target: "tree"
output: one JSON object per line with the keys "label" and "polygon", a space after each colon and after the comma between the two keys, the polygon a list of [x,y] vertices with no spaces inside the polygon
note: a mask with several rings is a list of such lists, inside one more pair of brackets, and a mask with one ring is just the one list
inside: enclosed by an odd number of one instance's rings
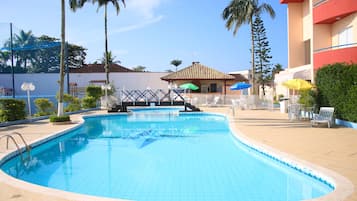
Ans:
{"label": "tree", "polygon": [[71,68],[81,68],[83,65],[87,55],[86,51],[87,49],[81,46],[73,44],[68,44],[68,54],[67,58],[68,62],[68,67]]}
{"label": "tree", "polygon": [[272,67],[271,80],[273,88],[273,93],[275,97],[276,100],[277,98],[276,93],[276,89],[274,81],[275,81],[275,74],[279,73],[279,72],[284,70],[281,64],[277,63],[279,64],[275,64],[273,68]]}
{"label": "tree", "polygon": [[273,19],[275,16],[275,12],[271,6],[267,3],[259,4],[259,0],[232,0],[229,4],[223,11],[222,16],[224,20],[227,20],[225,25],[228,30],[234,29],[232,34],[235,35],[240,27],[244,24],[249,24],[251,28],[251,59],[252,67],[251,65],[252,73],[252,84],[253,94],[256,94],[255,77],[255,66],[254,45],[252,25],[254,15],[259,15],[266,11]]}
{"label": "tree", "polygon": [[9,73],[11,72],[11,68],[12,67],[8,66],[8,62],[10,59],[10,53],[8,52],[1,52],[0,50],[0,73]]}
{"label": "tree", "polygon": [[171,61],[171,65],[174,65],[176,67],[175,72],[177,72],[177,67],[182,64],[182,61],[177,59]]}
{"label": "tree", "polygon": [[61,0],[61,40],[60,59],[60,78],[59,83],[60,87],[59,94],[58,103],[58,107],[57,116],[59,117],[64,115],[64,106],[63,102],[64,92],[64,74],[65,70],[64,67],[65,47],[65,1],[63,0]]}
{"label": "tree", "polygon": [[[33,64],[33,66],[36,66],[35,72],[59,72],[59,64],[60,59],[59,54],[60,48],[56,46],[55,47],[42,49],[38,50],[35,61],[36,63]],[[85,48],[81,46],[73,44],[68,44],[68,42],[65,46],[65,59],[67,64],[69,68],[78,68],[82,67],[85,60],[87,54]],[[59,39],[45,35],[43,35],[38,38],[38,42],[51,43],[58,42]]]}
{"label": "tree", "polygon": [[18,33],[20,34],[15,34],[13,47],[16,48],[20,48],[15,51],[14,50],[16,61],[16,67],[18,70],[22,68],[21,72],[27,72],[28,70],[28,63],[31,62],[31,58],[33,58],[34,52],[32,48],[33,48],[36,42],[36,38],[33,34],[31,30],[27,32],[26,33],[23,29]]}
{"label": "tree", "polygon": [[140,65],[138,66],[133,68],[134,71],[139,72],[145,72],[146,67]]}
{"label": "tree", "polygon": [[[63,0],[61,0],[61,41],[60,60],[60,78],[59,82],[60,88],[59,92],[58,105],[58,109],[57,116],[59,117],[64,115],[64,106],[63,102],[64,92],[64,78],[65,68],[64,70],[65,64],[64,66],[65,59],[64,61],[65,55],[65,1]],[[77,7],[78,7],[82,4],[76,0],[69,0],[70,5],[73,11],[75,11]]]}
{"label": "tree", "polygon": [[[47,72],[58,73],[59,71],[60,65],[59,67],[60,59],[60,46],[56,46],[50,48],[40,49],[36,51],[35,57],[32,61],[32,65],[34,69],[32,69],[32,71],[37,73],[42,72]],[[39,37],[38,36],[37,41],[40,43],[48,44],[53,43],[58,43],[59,39],[45,35],[43,35]]]}
{"label": "tree", "polygon": [[275,75],[275,74],[279,73],[279,72],[284,70],[281,64],[277,63],[279,64],[275,64],[272,70],[272,77],[274,81]]}
{"label": "tree", "polygon": [[[106,83],[108,86],[109,82],[109,69],[108,50],[108,45],[107,26],[107,5],[110,3],[112,3],[116,10],[117,14],[118,15],[120,11],[120,3],[121,1],[125,8],[125,0],[91,0],[93,4],[96,3],[98,4],[98,9],[103,6],[104,6],[104,17],[105,35],[105,54],[108,56],[105,56],[106,60],[104,67],[105,68],[106,76]],[[78,3],[73,3],[75,7],[76,6],[81,7],[87,2],[89,2],[89,0],[79,0],[79,2],[77,2],[78,0],[76,2]],[[71,4],[72,9],[76,10],[76,7],[73,8]]]}
{"label": "tree", "polygon": [[109,51],[107,55],[104,51],[103,56],[100,60],[101,63],[104,64],[105,64],[106,60],[106,54],[108,58],[107,59],[109,64],[115,63],[120,64],[121,62],[120,60],[116,60],[116,56],[113,55],[112,52],[113,51]]}
{"label": "tree", "polygon": [[[269,46],[269,42],[266,35],[266,29],[265,29],[263,20],[261,19],[259,15],[256,15],[253,24],[253,35],[254,45],[255,49],[254,50],[256,62],[255,63],[255,70],[256,76],[255,78],[258,84],[262,87],[263,91],[263,95],[265,96],[265,86],[270,84],[272,76],[271,77],[272,72],[270,60],[273,57],[270,55],[271,49]],[[258,94],[259,96],[259,92],[258,90]]]}

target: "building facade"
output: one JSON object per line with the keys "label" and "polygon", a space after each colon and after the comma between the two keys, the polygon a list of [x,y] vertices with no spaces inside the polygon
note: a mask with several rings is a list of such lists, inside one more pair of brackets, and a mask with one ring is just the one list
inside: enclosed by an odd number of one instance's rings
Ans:
{"label": "building facade", "polygon": [[357,63],[357,0],[280,0],[280,3],[287,4],[288,10],[287,14],[288,20],[288,74],[294,74],[289,76],[291,77],[314,81],[314,76],[317,70],[325,65],[338,62]]}

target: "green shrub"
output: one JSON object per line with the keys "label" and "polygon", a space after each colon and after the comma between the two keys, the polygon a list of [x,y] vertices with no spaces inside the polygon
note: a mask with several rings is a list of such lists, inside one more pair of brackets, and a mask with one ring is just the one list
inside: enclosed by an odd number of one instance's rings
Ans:
{"label": "green shrub", "polygon": [[[80,99],[69,94],[64,94],[63,97],[63,102],[66,103],[66,107],[63,109],[67,112],[70,112],[77,111],[81,109]],[[56,95],[57,99],[59,99],[59,94]]]}
{"label": "green shrub", "polygon": [[65,115],[61,116],[52,115],[51,117],[50,115],[50,122],[63,122],[70,121],[70,117],[69,115]]}
{"label": "green shrub", "polygon": [[79,98],[71,96],[71,98],[67,104],[66,108],[65,109],[66,112],[70,112],[77,111],[81,109],[81,103]]}
{"label": "green shrub", "polygon": [[311,107],[315,105],[316,99],[316,91],[312,89],[310,90],[304,90],[300,91],[300,97],[298,101],[298,102],[306,107]]}
{"label": "green shrub", "polygon": [[83,98],[82,101],[83,108],[87,109],[90,108],[96,108],[97,104],[96,106],[96,102],[97,102],[95,98],[91,96],[87,96]]}
{"label": "green shrub", "polygon": [[26,106],[25,101],[21,100],[13,99],[0,99],[0,122],[13,121],[18,120],[25,119],[26,116],[25,107]]}
{"label": "green shrub", "polygon": [[336,63],[324,66],[317,71],[316,78],[316,85],[318,90],[317,103],[317,107],[326,106],[330,106],[335,108],[335,116],[340,119],[357,122],[354,117],[357,112],[357,104],[352,97],[355,97],[355,87],[357,84],[357,64]]}
{"label": "green shrub", "polygon": [[342,119],[346,119],[353,122],[357,122],[357,84],[355,85],[354,85],[347,91],[345,103],[343,106],[341,114]]}
{"label": "green shrub", "polygon": [[103,95],[102,90],[100,86],[90,85],[88,87],[87,85],[86,92],[86,96],[89,97],[94,97],[96,101],[99,100],[99,99],[102,95],[102,93]]}
{"label": "green shrub", "polygon": [[49,99],[45,98],[38,98],[34,100],[34,104],[35,103],[37,110],[37,114],[36,112],[35,116],[43,116],[51,114],[54,112],[54,105]]}

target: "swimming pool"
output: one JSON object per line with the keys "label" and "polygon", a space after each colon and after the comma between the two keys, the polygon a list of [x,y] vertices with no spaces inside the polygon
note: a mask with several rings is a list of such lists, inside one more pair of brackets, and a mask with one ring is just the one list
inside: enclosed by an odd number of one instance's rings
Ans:
{"label": "swimming pool", "polygon": [[[133,115],[113,115],[89,117],[85,117],[85,123],[80,127],[63,136],[34,148],[32,152],[33,157],[26,166],[22,164],[19,158],[14,158],[0,166],[3,171],[17,178],[36,184],[78,193],[107,197],[146,201],[157,200],[225,200],[258,201],[271,200],[275,201],[286,200],[292,201],[319,197],[332,191],[333,187],[328,184],[287,166],[260,153],[243,144],[234,137],[229,129],[227,119],[220,115],[203,113],[189,114],[180,114],[171,111],[164,115],[152,115],[148,112],[134,111]],[[149,122],[145,116],[152,118]]]}

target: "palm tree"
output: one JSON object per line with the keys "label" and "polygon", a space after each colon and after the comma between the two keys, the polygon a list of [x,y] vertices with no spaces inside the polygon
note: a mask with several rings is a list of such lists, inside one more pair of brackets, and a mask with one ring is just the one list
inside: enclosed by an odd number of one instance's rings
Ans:
{"label": "palm tree", "polygon": [[177,72],[177,67],[182,64],[182,61],[177,59],[171,61],[171,65],[174,65],[176,68],[175,72]]}
{"label": "palm tree", "polygon": [[245,24],[249,24],[251,29],[251,58],[252,68],[251,66],[252,72],[252,84],[253,94],[256,94],[255,77],[254,47],[253,28],[252,24],[253,24],[253,15],[259,15],[264,12],[267,12],[273,19],[275,16],[275,12],[270,4],[265,3],[259,4],[259,0],[232,0],[229,4],[223,11],[222,16],[224,20],[227,20],[225,25],[228,30],[231,30],[233,27],[233,35],[237,35],[236,34],[241,25]]}
{"label": "palm tree", "polygon": [[137,72],[145,72],[146,67],[144,66],[139,65],[139,66],[133,68],[134,71]]}
{"label": "palm tree", "polygon": [[284,70],[282,65],[278,63],[277,64],[276,63],[272,69],[271,78],[271,83],[273,84],[271,84],[273,87],[273,92],[275,99],[277,98],[276,93],[276,88],[274,80],[275,82],[275,75],[281,71],[283,71]]}
{"label": "palm tree", "polygon": [[104,66],[106,74],[106,85],[110,84],[109,83],[109,70],[108,49],[108,45],[107,26],[107,5],[111,2],[116,9],[117,14],[119,14],[120,10],[120,3],[121,1],[125,8],[125,0],[77,0],[75,6],[80,7],[82,7],[85,3],[91,1],[94,5],[94,3],[98,3],[98,9],[103,6],[104,6],[104,17],[105,35],[105,54],[108,56],[105,56],[106,61],[105,62],[105,66]]}
{"label": "palm tree", "polygon": [[30,48],[27,50],[25,49],[21,50],[21,49],[16,52],[17,58],[18,58],[16,62],[17,64],[17,66],[21,66],[22,62],[24,64],[23,66],[24,70],[28,71],[27,70],[27,65],[28,61],[34,58],[33,51],[30,50],[31,46],[35,45],[36,39],[31,30],[27,32],[26,32],[23,30],[22,30],[18,33],[20,34],[16,34],[14,40],[14,46],[20,48]]}
{"label": "palm tree", "polygon": [[63,116],[64,114],[63,100],[64,94],[64,76],[65,68],[64,70],[65,43],[65,1],[63,0],[61,0],[61,41],[60,60],[60,79],[59,83],[60,87],[59,93],[58,106],[57,116]]}
{"label": "palm tree", "polygon": [[[59,83],[60,87],[59,94],[58,103],[58,107],[57,116],[63,116],[64,114],[63,100],[64,94],[64,87],[65,63],[65,0],[61,0],[61,41],[60,60],[60,78]],[[69,0],[69,4],[74,12],[79,6],[83,5],[82,1],[74,0]]]}
{"label": "palm tree", "polygon": [[[98,60],[103,64],[105,64],[106,60],[109,60],[108,61],[108,63],[109,65],[113,63],[120,64],[121,62],[120,60],[116,60],[116,55],[115,57],[112,53],[112,51],[108,51],[108,53],[107,55],[104,51],[103,56],[101,59]],[[108,58],[106,59],[106,54]]]}

